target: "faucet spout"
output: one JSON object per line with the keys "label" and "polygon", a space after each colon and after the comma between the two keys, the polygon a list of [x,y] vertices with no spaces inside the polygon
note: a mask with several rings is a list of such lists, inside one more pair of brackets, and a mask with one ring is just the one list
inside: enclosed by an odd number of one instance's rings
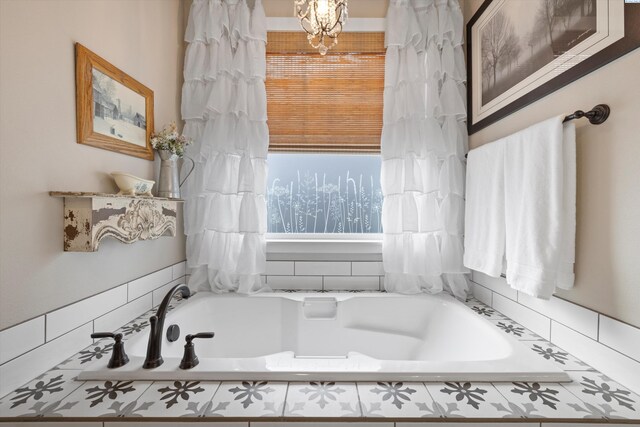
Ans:
{"label": "faucet spout", "polygon": [[164,322],[168,309],[169,304],[174,295],[180,292],[183,298],[187,298],[191,295],[188,286],[184,284],[178,284],[170,289],[165,296],[154,316],[150,317],[150,331],[146,358],[143,365],[143,369],[150,369],[158,367],[163,363],[161,352],[163,337]]}

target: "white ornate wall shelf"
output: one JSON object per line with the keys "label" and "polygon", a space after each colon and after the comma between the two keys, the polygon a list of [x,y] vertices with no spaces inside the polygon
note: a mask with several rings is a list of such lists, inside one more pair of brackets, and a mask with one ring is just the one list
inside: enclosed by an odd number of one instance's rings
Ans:
{"label": "white ornate wall shelf", "polygon": [[124,243],[133,243],[140,240],[149,240],[156,239],[161,236],[176,236],[176,221],[178,204],[184,200],[154,197],[134,196],[125,196],[103,193],[69,192],[51,191],[50,196],[64,198],[64,251],[81,252],[94,252],[98,250],[100,241],[106,237],[112,237]]}

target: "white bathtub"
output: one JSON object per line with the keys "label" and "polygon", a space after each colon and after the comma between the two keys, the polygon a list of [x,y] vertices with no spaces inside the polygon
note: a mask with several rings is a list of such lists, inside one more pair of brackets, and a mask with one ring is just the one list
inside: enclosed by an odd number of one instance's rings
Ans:
{"label": "white bathtub", "polygon": [[[106,359],[98,360],[79,375],[81,380],[167,380],[171,379],[228,380],[306,380],[351,381],[392,380],[413,381],[570,381],[569,377],[552,363],[541,358],[449,295],[416,295],[328,293],[279,293],[244,296],[232,294],[220,295],[200,292],[168,314],[164,327],[177,323],[181,330],[180,340],[170,343],[164,338],[162,353],[165,364],[152,370],[142,369],[149,332],[137,334],[125,343],[130,362],[119,369],[106,369]],[[214,331],[214,339],[194,340],[200,364],[191,370],[178,369],[183,352],[185,334]]]}

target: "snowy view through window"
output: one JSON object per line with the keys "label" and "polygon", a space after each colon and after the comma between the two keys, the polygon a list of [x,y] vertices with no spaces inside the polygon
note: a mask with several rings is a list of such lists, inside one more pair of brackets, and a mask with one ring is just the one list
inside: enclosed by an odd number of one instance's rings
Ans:
{"label": "snowy view through window", "polygon": [[283,154],[270,153],[268,157],[269,166],[267,196],[268,222],[268,232],[273,233],[381,233],[382,194],[380,184],[381,157],[376,155]]}

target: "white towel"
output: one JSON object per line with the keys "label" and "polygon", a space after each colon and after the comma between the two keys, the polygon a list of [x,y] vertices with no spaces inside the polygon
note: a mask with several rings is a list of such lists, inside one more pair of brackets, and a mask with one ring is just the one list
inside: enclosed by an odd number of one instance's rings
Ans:
{"label": "white towel", "polygon": [[563,125],[563,151],[564,181],[563,210],[564,214],[563,225],[563,236],[558,268],[557,283],[557,287],[564,289],[571,289],[574,285],[575,244],[576,224],[576,196],[577,178],[576,139],[575,124],[570,122]]}
{"label": "white towel", "polygon": [[469,151],[467,162],[464,250],[463,263],[466,267],[498,278],[502,270],[505,247],[504,150],[506,140],[502,139]]}
{"label": "white towel", "polygon": [[573,286],[573,269],[575,245],[575,126],[569,123],[563,130],[562,116],[558,116],[535,125],[504,138],[505,182],[504,186],[505,194],[506,246],[507,280],[511,287],[531,296],[547,299],[555,292],[556,287],[569,288]]}

